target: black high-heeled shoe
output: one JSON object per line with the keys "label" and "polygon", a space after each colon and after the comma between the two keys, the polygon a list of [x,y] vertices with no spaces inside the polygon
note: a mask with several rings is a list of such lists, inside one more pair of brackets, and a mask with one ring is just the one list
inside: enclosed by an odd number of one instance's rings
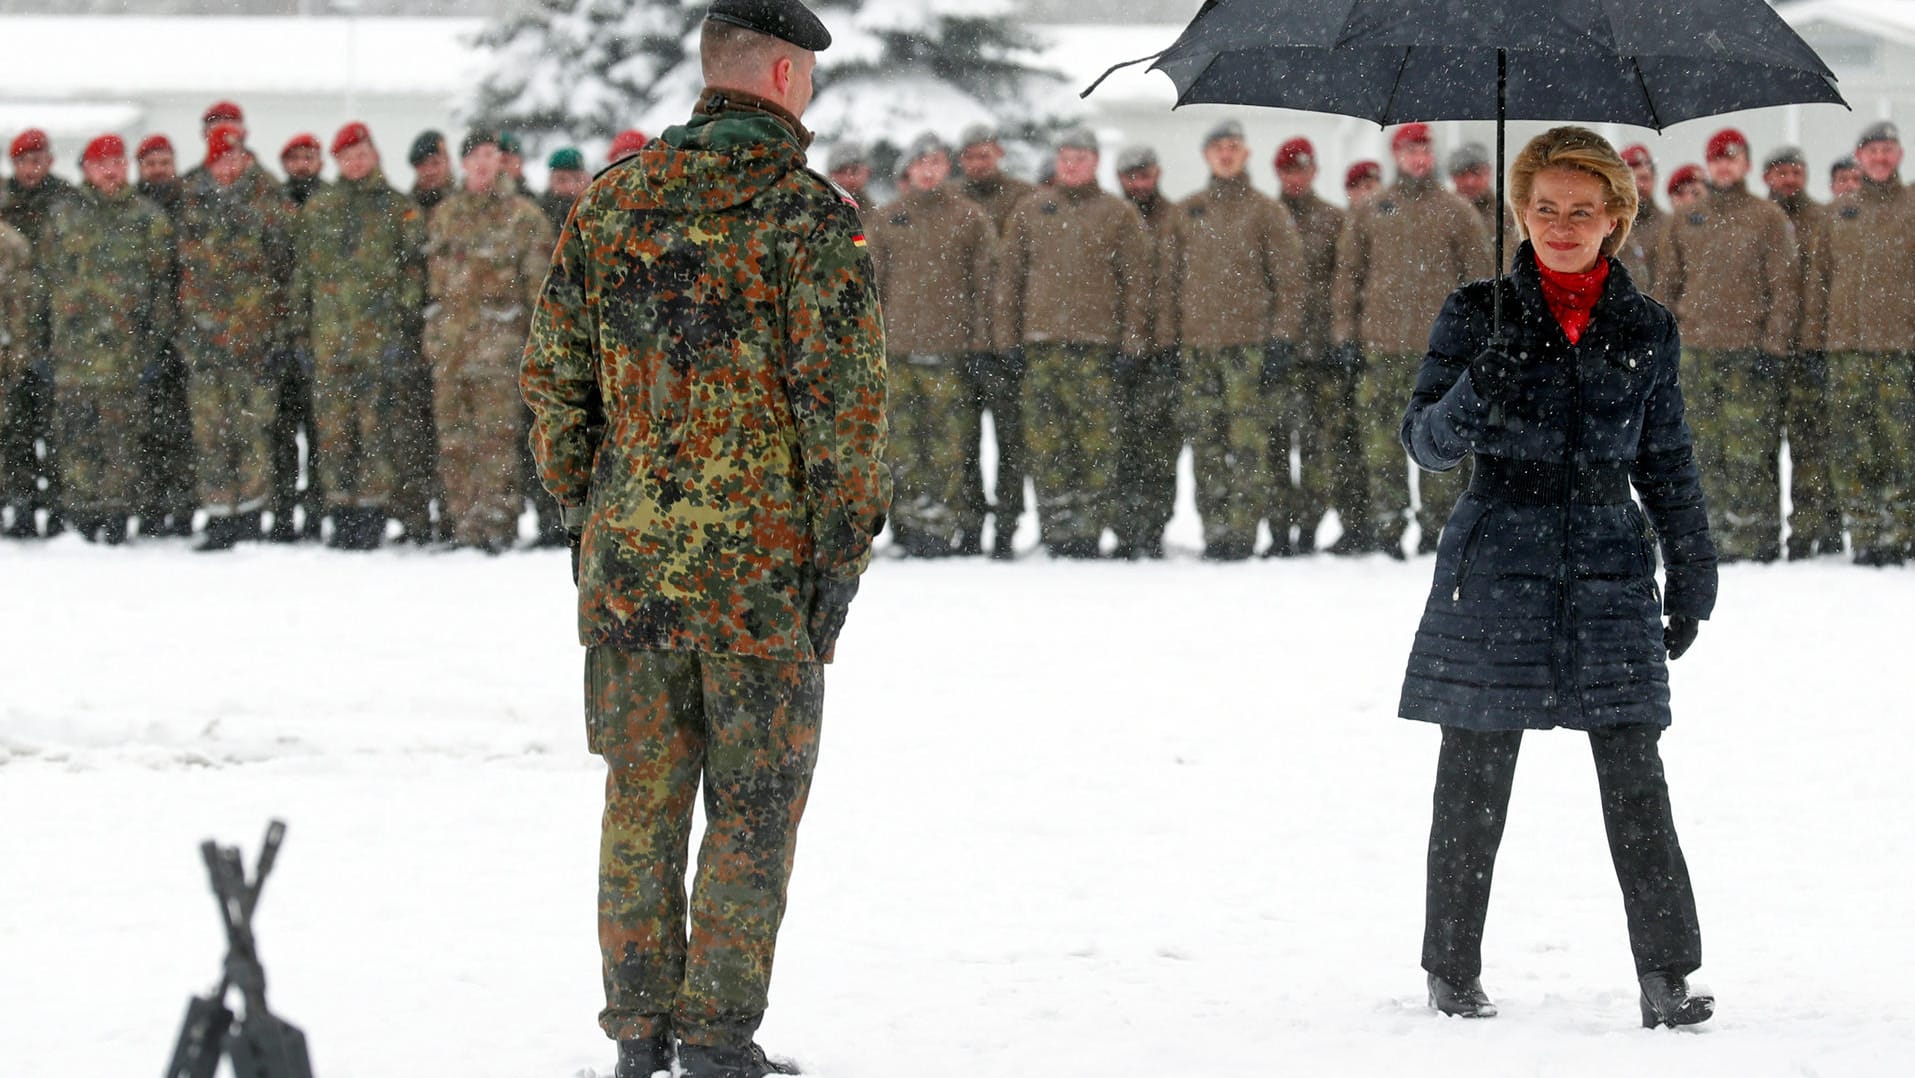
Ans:
{"label": "black high-heeled shoe", "polygon": [[1698,1024],[1707,1021],[1714,1013],[1715,1000],[1712,995],[1692,994],[1684,976],[1660,972],[1651,972],[1640,977],[1641,992],[1640,1003],[1643,1028],[1674,1027]]}
{"label": "black high-heeled shoe", "polygon": [[1489,998],[1480,983],[1480,978],[1471,978],[1460,984],[1453,983],[1431,972],[1427,978],[1430,1008],[1447,1016],[1467,1018],[1489,1018],[1498,1015],[1498,1008]]}

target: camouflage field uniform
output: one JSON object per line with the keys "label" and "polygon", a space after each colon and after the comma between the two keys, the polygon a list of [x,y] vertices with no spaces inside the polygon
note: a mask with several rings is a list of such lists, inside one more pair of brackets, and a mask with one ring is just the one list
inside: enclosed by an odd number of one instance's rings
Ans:
{"label": "camouflage field uniform", "polygon": [[891,520],[894,535],[907,553],[936,555],[956,550],[962,534],[974,534],[982,527],[982,510],[973,493],[982,486],[967,467],[975,467],[973,394],[965,376],[966,361],[989,349],[988,318],[996,230],[984,211],[948,185],[929,191],[912,192],[873,213],[869,237],[877,287],[888,312],[886,340],[889,351],[889,446],[896,500]]}
{"label": "camouflage field uniform", "polygon": [[513,544],[524,503],[519,457],[523,434],[521,404],[516,387],[517,360],[553,247],[553,233],[544,216],[528,198],[503,192],[477,193],[462,190],[451,195],[430,217],[427,248],[430,296],[425,328],[425,355],[433,370],[436,426],[440,444],[440,469],[455,542],[496,551]]}
{"label": "camouflage field uniform", "polygon": [[110,197],[89,186],[54,211],[46,225],[37,266],[46,349],[54,384],[56,464],[62,477],[60,500],[62,517],[83,530],[133,513],[146,485],[141,450],[144,389],[157,376],[176,323],[173,229],[161,210],[129,187]]}
{"label": "camouflage field uniform", "polygon": [[[5,400],[0,402],[0,498],[16,507],[16,520],[27,519],[36,507],[56,508],[58,479],[51,453],[52,387],[37,356],[23,360],[9,383]],[[12,226],[36,258],[46,222],[56,207],[76,197],[76,187],[57,176],[49,175],[31,190],[20,185],[17,178],[8,178],[0,189],[0,222]],[[43,457],[41,447],[50,450]]]}
{"label": "camouflage field uniform", "polygon": [[[163,532],[181,536],[190,532],[196,498],[195,451],[185,363],[175,340],[165,342],[157,367],[142,381],[145,392],[142,445],[147,485],[142,494],[139,510],[144,534]],[[160,208],[176,227],[184,196],[184,185],[178,178],[168,181],[138,184],[138,192]],[[177,263],[175,259],[173,291],[177,296]]]}
{"label": "camouflage field uniform", "polygon": [[[297,342],[294,351],[297,362],[278,364],[274,421],[269,430],[273,474],[270,507],[274,513],[273,538],[288,542],[296,537],[294,510],[304,510],[303,531],[307,537],[316,537],[328,495],[323,489],[316,416],[313,356],[304,342]],[[280,191],[294,208],[295,223],[309,202],[333,185],[318,177],[284,180]],[[303,434],[307,451],[302,460],[299,441]]]}
{"label": "camouflage field uniform", "polygon": [[[1332,362],[1330,302],[1335,273],[1335,248],[1343,226],[1345,212],[1310,192],[1297,198],[1279,195],[1279,200],[1290,212],[1301,242],[1304,278],[1298,344],[1298,387],[1302,398],[1295,437],[1300,468],[1296,487],[1274,471],[1268,516],[1274,533],[1279,522],[1294,521],[1299,529],[1297,550],[1308,553],[1313,547],[1316,528],[1330,509],[1335,508],[1347,533],[1369,518],[1368,486],[1363,461],[1356,407],[1357,369]],[[1285,423],[1272,422],[1270,458],[1290,443],[1292,433]]]}
{"label": "camouflage field uniform", "polygon": [[[965,431],[967,500],[979,516],[989,507],[993,512],[993,557],[1010,558],[1016,527],[1025,505],[1025,481],[1030,469],[1024,434],[1022,394],[1022,371],[995,355],[966,366],[965,377],[974,398],[965,415]],[[985,181],[962,180],[958,189],[986,211],[1000,239],[1013,208],[1036,188],[1015,178],[1001,174]],[[983,496],[981,463],[982,415],[988,411],[991,415],[996,453],[996,470],[989,504]]]}
{"label": "camouflage field uniform", "polygon": [[[436,500],[444,509],[444,491],[438,467],[438,435],[434,410],[433,374],[428,362],[390,379],[394,458],[396,470],[394,491],[388,507],[389,515],[402,523],[408,540],[422,544],[435,536],[430,505]],[[443,188],[415,190],[408,195],[420,210],[429,234],[430,220],[449,192]],[[435,301],[429,289],[425,297],[428,308]]]}
{"label": "camouflage field uniform", "polygon": [[1164,316],[1159,298],[1175,288],[1161,263],[1169,241],[1184,214],[1180,206],[1155,190],[1143,199],[1130,199],[1137,208],[1149,242],[1149,281],[1141,296],[1150,317],[1144,333],[1150,350],[1136,361],[1123,363],[1114,384],[1119,437],[1110,501],[1109,524],[1117,539],[1114,556],[1126,559],[1162,556],[1164,532],[1174,514],[1178,461],[1185,438],[1180,416],[1182,364],[1174,322]]}
{"label": "camouflage field uniform", "polygon": [[341,180],[316,192],[301,212],[293,300],[314,361],[315,428],[322,489],[333,506],[384,510],[395,484],[395,435],[401,419],[392,412],[393,381],[415,375],[424,362],[420,350],[424,303],[424,215],[409,198],[393,189],[377,170],[361,181]]}
{"label": "camouflage field uniform", "polygon": [[[609,763],[600,875],[600,936],[607,1001],[600,1025],[616,1039],[650,1038],[668,1029],[689,1043],[745,1047],[762,1015],[796,837],[818,748],[824,660],[808,635],[806,615],[820,586],[856,583],[891,499],[885,452],[885,358],[879,303],[855,210],[802,165],[807,136],[790,115],[746,95],[708,90],[691,125],[673,128],[635,157],[603,173],[585,193],[555,253],[525,352],[521,386],[535,414],[533,444],[544,484],[583,530],[578,580],[591,744]],[[693,800],[702,781],[708,820],[688,907],[683,890]]]}
{"label": "camouflage field uniform", "polygon": [[[31,315],[29,297],[30,249],[24,237],[9,224],[0,220],[0,430],[10,430],[14,420],[15,394],[31,360],[29,353]],[[30,513],[30,506],[24,494],[32,473],[20,474],[16,470],[24,464],[9,456],[0,459],[0,492],[6,495],[16,513]]]}
{"label": "camouflage field uniform", "polygon": [[1792,346],[1783,366],[1780,391],[1780,418],[1788,440],[1791,463],[1789,535],[1787,549],[1791,558],[1842,550],[1841,513],[1833,493],[1828,445],[1828,362],[1825,342],[1828,301],[1828,260],[1823,252],[1829,240],[1831,211],[1805,194],[1775,201],[1789,217],[1795,234],[1800,274],[1800,314]]}
{"label": "camouflage field uniform", "polygon": [[293,259],[293,207],[256,164],[229,187],[222,187],[203,169],[188,182],[176,230],[180,270],[180,340],[189,371],[189,391],[195,435],[199,496],[202,508],[215,517],[254,513],[267,506],[272,473],[269,428],[275,417],[279,367],[293,359],[287,306]]}

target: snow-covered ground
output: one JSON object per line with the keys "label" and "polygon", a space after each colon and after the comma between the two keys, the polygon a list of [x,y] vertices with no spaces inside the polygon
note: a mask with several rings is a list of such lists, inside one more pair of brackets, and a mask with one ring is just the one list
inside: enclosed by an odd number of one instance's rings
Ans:
{"label": "snow-covered ground", "polygon": [[[1418,963],[1423,845],[1437,732],[1393,718],[1399,678],[1431,563],[1320,559],[1213,567],[1196,561],[1187,542],[1162,565],[881,562],[867,580],[828,683],[826,737],[762,1041],[826,1078],[1443,1075],[1875,1076],[1911,1074],[1915,791],[1908,614],[1915,609],[1915,571],[1860,571],[1835,562],[1727,570],[1718,614],[1674,672],[1677,724],[1664,742],[1679,823],[1697,886],[1719,1018],[1695,1035],[1638,1030],[1630,962],[1584,738],[1532,734],[1524,754],[1492,912],[1485,981],[1504,1009],[1491,1023],[1446,1022],[1425,1012]],[[583,751],[579,669],[563,555],[353,554],[258,548],[207,558],[162,543],[110,553],[69,538],[0,552],[0,1075],[118,1077],[159,1072],[188,997],[213,983],[224,946],[195,846],[207,835],[254,850],[269,816],[291,826],[257,921],[276,1009],[306,1029],[323,1078],[567,1078],[610,1062],[599,1032],[593,886],[601,767]]]}

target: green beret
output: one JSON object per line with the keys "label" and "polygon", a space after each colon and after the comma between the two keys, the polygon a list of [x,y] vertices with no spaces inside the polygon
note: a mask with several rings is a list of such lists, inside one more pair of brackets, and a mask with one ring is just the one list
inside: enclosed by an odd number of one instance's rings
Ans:
{"label": "green beret", "polygon": [[581,151],[573,147],[564,147],[553,152],[549,157],[547,163],[548,169],[552,171],[584,171],[584,163]]}

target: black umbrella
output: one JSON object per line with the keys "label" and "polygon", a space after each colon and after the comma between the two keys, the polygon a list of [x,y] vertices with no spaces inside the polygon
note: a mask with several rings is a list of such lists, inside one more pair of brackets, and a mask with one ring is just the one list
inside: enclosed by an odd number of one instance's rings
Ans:
{"label": "black umbrella", "polygon": [[[1529,0],[1208,0],[1175,43],[1159,54],[1115,66],[1083,92],[1086,97],[1113,71],[1147,61],[1170,77],[1179,92],[1177,106],[1195,103],[1245,104],[1349,115],[1382,123],[1493,118],[1497,124],[1497,203],[1504,203],[1505,122],[1509,119],[1624,123],[1659,130],[1683,120],[1753,108],[1794,103],[1846,103],[1835,88],[1835,77],[1811,48],[1762,0]],[[1502,215],[1497,213],[1496,267],[1506,264]],[[1496,290],[1496,330],[1501,333],[1501,289]]]}

